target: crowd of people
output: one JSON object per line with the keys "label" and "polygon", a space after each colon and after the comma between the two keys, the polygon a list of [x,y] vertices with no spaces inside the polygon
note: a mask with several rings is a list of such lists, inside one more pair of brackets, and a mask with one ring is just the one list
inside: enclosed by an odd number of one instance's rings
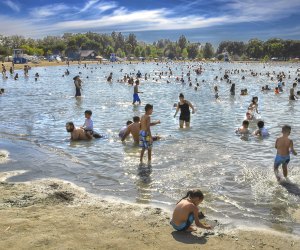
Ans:
{"label": "crowd of people", "polygon": [[[151,116],[154,110],[153,104],[146,104],[144,108],[144,113],[141,117],[137,116],[133,116],[133,121],[127,121],[125,126],[119,130],[119,138],[123,142],[131,135],[135,145],[141,146],[140,157],[140,164],[143,166],[145,152],[147,151],[148,166],[151,166],[152,156],[152,145],[153,141],[159,140],[160,136],[153,136],[151,132],[151,126],[160,124],[160,120],[156,121],[151,121]],[[199,190],[190,190],[183,199],[178,202],[175,208],[171,224],[176,230],[195,230],[190,226],[195,219],[196,226],[208,229],[213,228],[209,225],[203,224],[200,220],[204,215],[199,213],[198,206],[204,199],[203,193]],[[278,181],[283,180],[279,173],[279,166],[282,166],[283,176],[287,181],[287,166],[290,160],[289,154],[297,154],[294,148],[293,141],[288,138],[291,132],[291,128],[288,124],[282,127],[282,136],[276,139],[275,146],[277,153],[274,162],[274,169],[275,175]],[[245,113],[245,118],[242,122],[242,126],[235,131],[242,136],[252,134],[265,139],[269,134],[268,130],[265,126],[265,122],[257,117],[258,112],[258,97],[254,96]],[[179,82],[186,85],[186,77],[188,82],[188,86],[193,86],[196,92],[201,83],[197,78],[191,79],[193,72],[199,77],[206,70],[201,64],[195,68],[188,66],[188,72],[182,72],[181,76],[173,77],[173,70],[170,65],[167,71],[156,72],[152,76],[152,80],[156,82],[166,76],[166,83],[171,83],[171,81]],[[91,109],[84,112],[85,118],[83,125],[77,128],[72,121],[66,123],[66,129],[71,135],[70,140],[90,140],[94,138],[100,138],[103,136],[94,131]],[[179,121],[179,128],[190,128],[191,114],[195,114],[195,109],[192,103],[184,98],[184,93],[179,93],[179,102],[174,104],[175,110],[174,119],[180,110]],[[139,94],[144,92],[139,91],[141,80],[151,79],[151,76],[148,72],[143,75],[140,70],[135,74],[131,72],[125,74],[121,79],[117,79],[117,82],[127,84],[133,86],[133,92],[132,105],[142,104]],[[220,80],[231,85],[229,94],[233,96],[236,94],[236,85],[230,78],[231,74],[245,73],[243,70],[236,69],[231,71],[226,70]],[[281,93],[286,85],[283,79],[291,79],[290,74],[288,78],[284,72],[279,72],[276,79],[277,83],[274,89],[275,94]],[[298,72],[298,77],[294,80],[289,92],[289,101],[295,101],[300,93],[296,91],[297,85],[300,81],[300,76]],[[75,87],[75,98],[81,98],[81,92],[83,83],[79,74],[73,78]],[[216,83],[212,90],[215,99],[220,99],[219,89]],[[248,126],[251,121],[257,123],[257,129],[251,133]],[[29,77],[29,73],[30,67],[24,66],[24,77]],[[108,83],[113,83],[113,71],[106,78]],[[3,78],[7,78],[5,65],[2,63],[2,74]],[[266,84],[260,91],[268,91],[273,90]],[[241,89],[240,95],[248,95],[248,89]],[[10,71],[11,77],[15,73],[12,65]],[[20,77],[17,72],[13,78],[16,80]],[[37,72],[35,75],[35,82],[40,77]],[[250,72],[253,77],[258,76],[256,72]],[[67,68],[63,77],[70,74]],[[1,89],[0,94],[4,94],[4,89]],[[243,74],[241,81],[246,80]],[[220,78],[216,75],[215,80]],[[269,71],[266,75],[270,76]],[[205,79],[201,81],[204,83]]]}

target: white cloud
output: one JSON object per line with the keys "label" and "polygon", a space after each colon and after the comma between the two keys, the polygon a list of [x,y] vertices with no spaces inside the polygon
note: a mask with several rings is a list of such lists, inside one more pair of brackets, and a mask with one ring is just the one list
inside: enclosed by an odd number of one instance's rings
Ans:
{"label": "white cloud", "polygon": [[54,4],[52,5],[48,5],[31,9],[30,14],[33,18],[38,18],[36,19],[45,18],[49,18],[47,17],[58,15],[65,12],[70,10],[70,7],[64,4]]}
{"label": "white cloud", "polygon": [[118,7],[117,3],[113,2],[102,2],[95,7],[99,10],[101,11],[99,12],[104,12],[108,10],[113,9]]}
{"label": "white cloud", "polygon": [[[83,32],[90,31],[105,32],[115,30],[126,32],[160,30],[181,30],[219,26],[229,24],[248,22],[270,21],[296,13],[300,6],[300,0],[289,0],[288,4],[285,0],[262,0],[255,2],[252,0],[233,0],[229,2],[226,0],[217,0],[220,4],[218,14],[211,15],[187,14],[189,11],[179,12],[179,6],[175,6],[172,10],[163,8],[148,10],[130,10],[122,6],[118,6],[116,2],[112,1],[107,1],[91,0],[86,2],[83,8],[79,11],[78,7],[61,4],[49,5],[35,8],[30,11],[31,20],[30,25],[34,27],[33,23],[36,23],[37,28],[34,28],[35,32],[39,31],[46,35],[49,34],[61,34],[65,32]],[[18,23],[23,27],[23,19],[10,20],[12,25]],[[0,28],[0,33],[8,32],[12,28],[7,29],[3,24]],[[83,10],[88,14],[81,18]],[[194,5],[196,1],[190,1],[190,4]],[[296,29],[293,33],[297,33]],[[40,22],[42,20],[46,22]]]}
{"label": "white cloud", "polygon": [[1,24],[0,33],[6,36],[17,35],[35,37],[37,37],[42,29],[43,28],[36,25],[35,25],[28,19],[18,19],[12,18],[8,16],[0,15],[0,22]]}
{"label": "white cloud", "polygon": [[18,3],[17,5],[17,3],[10,0],[6,0],[2,2],[13,10],[17,12],[21,11],[20,10],[20,7]]}
{"label": "white cloud", "polygon": [[100,18],[91,20],[79,20],[60,22],[54,26],[59,29],[63,29],[67,30],[76,28],[81,30],[96,29],[101,29],[111,27],[117,27],[121,30],[126,31],[158,30],[168,30],[191,29],[195,28],[208,27],[214,25],[219,25],[225,22],[229,22],[231,18],[226,16],[218,17],[207,18],[194,16],[187,16],[178,18],[176,17],[169,17],[167,16],[174,13],[166,9],[146,10],[136,11],[130,12],[124,8],[119,8],[110,15],[105,15]]}
{"label": "white cloud", "polygon": [[[258,1],[248,0],[238,1],[240,0],[234,0],[224,5],[224,10],[231,13],[235,17],[241,22],[243,21],[247,22],[248,21],[267,21],[275,19],[277,20],[284,17],[294,14],[299,13],[300,5],[300,0],[262,0]],[[219,1],[225,1],[221,0]]]}
{"label": "white cloud", "polygon": [[88,10],[94,5],[100,1],[98,0],[92,0],[88,1],[85,5],[80,11],[80,12],[84,12]]}

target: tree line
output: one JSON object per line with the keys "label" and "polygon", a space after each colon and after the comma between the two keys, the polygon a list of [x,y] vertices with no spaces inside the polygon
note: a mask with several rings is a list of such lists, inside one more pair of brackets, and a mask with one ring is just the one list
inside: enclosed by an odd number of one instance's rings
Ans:
{"label": "tree line", "polygon": [[130,34],[126,37],[120,32],[113,32],[110,34],[103,34],[89,32],[82,34],[78,34],[66,33],[62,36],[49,36],[39,39],[26,38],[17,35],[11,36],[6,36],[0,35],[0,55],[4,57],[12,54],[12,50],[16,48],[22,48],[27,55],[48,56],[54,54],[65,56],[80,50],[93,50],[99,54],[107,58],[113,53],[122,58],[127,57],[160,58],[165,57],[171,59],[209,59],[215,57],[221,61],[225,52],[234,60],[245,60],[249,59],[260,60],[268,60],[274,57],[285,60],[300,57],[300,40],[286,40],[275,38],[264,41],[257,39],[252,39],[247,42],[231,41],[222,41],[215,50],[211,43],[202,44],[197,42],[189,42],[183,34],[175,42],[168,39],[161,39],[151,44],[146,44],[145,42],[137,41],[135,34]]}

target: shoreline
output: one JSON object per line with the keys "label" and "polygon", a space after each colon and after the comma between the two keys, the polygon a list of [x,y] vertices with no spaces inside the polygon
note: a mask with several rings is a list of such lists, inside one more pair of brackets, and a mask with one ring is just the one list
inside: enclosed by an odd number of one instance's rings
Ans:
{"label": "shoreline", "polygon": [[6,182],[8,178],[21,173],[21,171],[0,172],[0,210],[1,218],[0,226],[1,234],[0,249],[88,249],[92,248],[97,249],[191,249],[191,247],[209,249],[300,249],[300,237],[293,235],[265,229],[255,229],[251,228],[237,229],[217,227],[211,231],[200,229],[193,233],[177,232],[169,225],[170,213],[159,208],[103,199],[99,196],[88,193],[83,189],[71,183],[56,179],[43,179],[30,182],[20,183]]}
{"label": "shoreline", "polygon": [[[145,62],[139,61],[128,61],[112,62],[108,61],[100,63],[99,61],[93,61],[83,61],[79,64],[78,65],[78,61],[69,61],[70,66],[71,65],[76,65],[81,66],[85,64],[96,64],[100,65],[115,64],[128,64],[133,63],[131,64],[146,63],[165,63],[169,61],[143,61]],[[68,67],[68,66],[65,61],[57,62],[59,61],[52,61],[50,62],[45,60],[38,63],[35,63],[29,62],[25,64],[15,64],[14,67],[15,70],[19,70],[24,68],[24,65],[28,65],[32,68],[41,67],[64,66]],[[267,62],[259,61],[231,61],[227,63],[257,63],[268,64],[273,63],[271,64],[286,63],[299,63],[299,61],[265,61]],[[187,62],[192,63],[225,63],[222,61],[214,61],[210,60],[202,61],[184,60],[186,61],[170,61],[174,63],[182,62],[187,63]],[[9,73],[9,69],[12,65],[12,62],[4,62],[4,64],[6,68],[8,74]]]}

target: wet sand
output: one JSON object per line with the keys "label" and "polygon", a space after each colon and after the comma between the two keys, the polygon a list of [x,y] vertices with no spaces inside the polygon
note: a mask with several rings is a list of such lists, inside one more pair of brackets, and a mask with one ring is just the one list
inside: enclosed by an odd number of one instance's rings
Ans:
{"label": "wet sand", "polygon": [[87,193],[82,189],[72,184],[57,180],[38,180],[28,183],[10,183],[5,180],[11,176],[17,174],[16,172],[0,173],[0,233],[1,237],[0,249],[201,249],[300,249],[300,237],[263,229],[259,230],[248,229],[240,230],[234,229],[220,230],[216,227],[212,232],[200,229],[192,233],[176,232],[169,226],[170,214],[162,209],[148,206],[129,204],[120,201],[108,200]]}

